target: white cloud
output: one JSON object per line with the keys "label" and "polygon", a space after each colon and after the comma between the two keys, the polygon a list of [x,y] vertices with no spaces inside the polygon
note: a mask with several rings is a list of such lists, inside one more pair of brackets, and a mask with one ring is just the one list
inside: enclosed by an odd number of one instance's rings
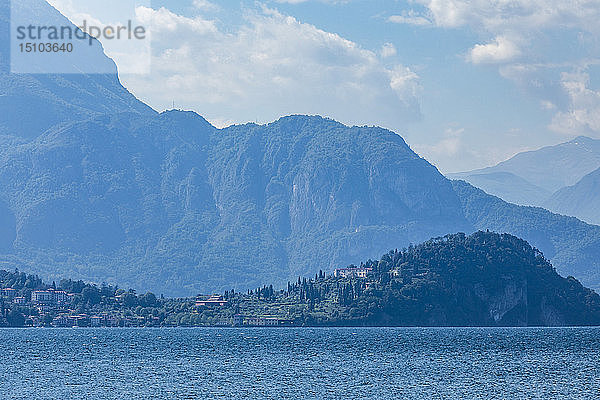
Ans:
{"label": "white cloud", "polygon": [[600,92],[589,88],[589,74],[585,72],[562,73],[562,84],[570,99],[570,105],[568,110],[559,112],[554,117],[550,128],[556,132],[571,135],[589,134],[596,135],[600,134]]}
{"label": "white cloud", "polygon": [[[245,24],[233,32],[219,30],[215,22],[202,17],[190,18],[178,15],[164,8],[157,10],[146,8],[140,11],[140,18],[151,27],[153,38],[153,55],[152,74],[145,76],[121,76],[123,83],[139,97],[158,109],[169,108],[174,100],[179,107],[196,110],[211,120],[243,122],[258,120],[262,122],[273,120],[282,115],[298,113],[327,115],[347,123],[375,123],[395,128],[420,117],[419,102],[419,77],[406,66],[398,65],[391,67],[384,65],[382,55],[362,48],[355,43],[273,10],[264,8],[248,13]],[[386,56],[393,52],[388,46]]]}
{"label": "white cloud", "polygon": [[481,27],[489,31],[494,32],[516,29],[520,31],[526,30],[533,31],[543,28],[560,26],[565,27],[574,27],[588,31],[598,32],[599,28],[597,22],[600,11],[600,2],[592,0],[565,1],[561,0],[425,0],[414,0],[427,9],[427,16],[432,19],[437,26],[450,28],[467,25]]}
{"label": "white cloud", "polygon": [[554,110],[557,108],[555,104],[553,102],[546,100],[541,100],[540,105],[542,109],[549,110]]}
{"label": "white cloud", "polygon": [[194,0],[193,3],[194,7],[195,7],[199,10],[207,12],[220,10],[220,6],[208,0]]}
{"label": "white cloud", "polygon": [[503,36],[500,36],[495,38],[493,42],[486,44],[479,44],[474,46],[471,50],[468,59],[475,64],[496,63],[504,63],[512,60],[521,53],[517,45],[507,38]]}
{"label": "white cloud", "polygon": [[462,145],[462,137],[464,133],[464,128],[452,129],[454,128],[447,128],[444,134],[444,138],[434,146],[433,145],[432,151],[435,153],[439,153],[446,154],[452,156],[456,155],[459,151]]}
{"label": "white cloud", "polygon": [[444,130],[443,136],[437,143],[430,145],[416,145],[414,146],[417,151],[435,159],[439,159],[442,157],[452,158],[456,156],[461,152],[463,145],[463,137],[465,132],[464,128],[451,127]]}
{"label": "white cloud", "polygon": [[385,43],[382,47],[380,51],[380,54],[382,58],[387,58],[392,57],[397,55],[397,50],[393,43]]}
{"label": "white cloud", "polygon": [[388,18],[388,21],[393,23],[410,25],[421,26],[425,26],[432,25],[432,22],[427,18],[417,13],[413,10],[409,10],[401,15],[393,15]]}
{"label": "white cloud", "polygon": [[94,0],[47,0],[49,4],[58,10],[74,24],[91,35],[98,38],[102,43],[104,52],[115,61],[119,67],[119,71],[125,73],[149,73],[151,56],[151,39],[149,33],[144,30],[144,38],[139,40],[130,40],[127,35],[119,35],[110,39],[104,39],[99,30],[109,27],[115,32],[121,32],[115,27],[127,27],[130,22],[134,28],[142,24],[136,17],[138,8],[144,5],[149,6],[151,0],[105,0],[101,2]]}
{"label": "white cloud", "polygon": [[423,7],[421,12],[412,11],[392,22],[412,23],[420,18],[430,21],[436,27],[446,29],[466,27],[480,36],[483,42],[467,45],[465,60],[477,64],[499,64],[499,73],[516,84],[519,88],[539,101],[543,109],[556,113],[549,128],[555,131],[570,134],[600,131],[599,117],[598,92],[589,88],[585,74],[578,73],[590,60],[598,57],[598,38],[600,34],[600,0],[412,0],[416,7]]}
{"label": "white cloud", "polygon": [[[303,3],[310,1],[314,1],[312,0],[274,0],[278,3],[298,4]],[[318,0],[319,2],[324,3],[330,3],[334,4],[341,3],[346,3],[350,1],[351,0]]]}

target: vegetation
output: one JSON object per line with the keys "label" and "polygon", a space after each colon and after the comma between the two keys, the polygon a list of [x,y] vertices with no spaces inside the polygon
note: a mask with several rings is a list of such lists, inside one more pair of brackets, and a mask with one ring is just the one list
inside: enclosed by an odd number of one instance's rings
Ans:
{"label": "vegetation", "polygon": [[[0,288],[10,288],[16,291],[14,296],[24,298],[24,304],[17,304],[4,297],[0,298],[0,325],[16,327],[37,324],[49,326],[57,315],[65,313],[94,315],[102,313],[107,313],[120,317],[155,317],[159,319],[155,321],[150,318],[150,324],[158,325],[160,321],[161,311],[161,304],[154,294],[149,292],[138,296],[132,288],[126,291],[115,286],[104,284],[99,286],[81,281],[75,281],[68,279],[61,280],[58,285],[54,282],[46,284],[36,275],[30,275],[16,270],[12,272],[0,270]],[[60,307],[54,307],[50,310],[42,312],[32,300],[32,292],[37,291],[45,291],[52,290],[65,291],[71,295],[67,305]]]}
{"label": "vegetation", "polygon": [[[103,284],[99,287],[79,281],[63,280],[58,284],[44,285],[38,277],[18,272],[0,272],[0,283],[5,287],[12,287],[26,297],[32,290],[59,288],[73,294],[71,313],[109,314],[127,321],[127,317],[140,321],[136,326],[206,326],[235,324],[236,318],[268,317],[302,326],[541,326],[564,325],[600,325],[600,297],[573,278],[561,278],[541,253],[526,242],[511,235],[479,232],[470,236],[457,234],[429,240],[423,244],[389,252],[377,260],[369,260],[357,266],[349,266],[367,273],[362,278],[350,271],[346,277],[328,275],[321,270],[314,278],[299,278],[279,291],[267,285],[242,293],[232,290],[224,292],[221,298],[223,305],[203,305],[192,299],[159,299],[152,293],[137,295],[134,291]],[[36,319],[43,325],[50,325],[58,312],[42,315],[33,307],[7,307],[3,305],[4,324],[19,326]]]}
{"label": "vegetation", "polygon": [[370,260],[359,267],[372,268],[372,272],[365,278],[337,278],[320,273],[313,279],[300,279],[285,290],[274,294],[264,288],[239,298],[236,303],[242,313],[262,313],[294,319],[305,325],[458,326],[536,326],[559,325],[600,325],[600,298],[594,291],[584,288],[575,278],[561,278],[540,252],[524,241],[513,236],[484,232],[479,232],[469,236],[462,234],[450,235],[399,251],[391,251],[377,261]]}

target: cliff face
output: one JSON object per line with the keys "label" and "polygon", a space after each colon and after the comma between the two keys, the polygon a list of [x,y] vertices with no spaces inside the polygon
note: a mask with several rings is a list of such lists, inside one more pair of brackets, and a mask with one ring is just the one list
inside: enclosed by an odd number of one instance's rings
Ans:
{"label": "cliff face", "polygon": [[517,281],[512,279],[507,282],[505,280],[503,289],[500,293],[496,293],[491,296],[484,296],[482,300],[487,300],[488,308],[488,313],[494,323],[500,323],[508,318],[513,319],[514,323],[521,325],[526,323],[527,319],[527,315],[522,313],[515,318],[513,311],[521,308],[525,312],[528,306],[527,301],[527,282],[521,279]]}

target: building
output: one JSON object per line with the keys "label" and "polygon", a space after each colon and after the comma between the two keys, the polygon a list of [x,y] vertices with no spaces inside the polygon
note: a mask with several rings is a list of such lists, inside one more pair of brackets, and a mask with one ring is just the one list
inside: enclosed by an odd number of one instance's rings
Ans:
{"label": "building", "polygon": [[70,296],[64,291],[49,289],[50,290],[36,291],[32,292],[32,302],[37,305],[42,305],[53,306],[59,304],[64,304],[70,302]]}
{"label": "building", "polygon": [[[292,326],[294,321],[279,318],[272,316],[254,316],[250,317],[243,317],[243,326],[264,327],[271,327]],[[240,325],[235,325],[235,316],[234,318],[234,326],[242,326]]]}
{"label": "building", "polygon": [[38,304],[37,306],[36,304],[36,309],[41,313],[46,313],[51,311],[55,308],[54,307],[53,305],[45,304]]}
{"label": "building", "polygon": [[336,269],[333,276],[338,277],[347,278],[352,277],[361,278],[365,278],[372,272],[372,268],[362,267],[351,267],[347,268]]}
{"label": "building", "polygon": [[95,315],[90,318],[90,326],[93,327],[97,327],[106,326],[107,324],[107,316],[105,315]]}
{"label": "building", "polygon": [[55,303],[54,298],[54,293],[50,291],[34,291],[33,293],[32,291],[31,299],[33,303],[40,305],[45,304],[43,305],[48,305],[52,303]]}
{"label": "building", "polygon": [[71,324],[71,320],[66,314],[62,314],[57,316],[53,319],[52,324],[55,327],[69,327],[74,326]]}
{"label": "building", "polygon": [[13,303],[19,305],[24,305],[26,304],[26,300],[25,297],[16,297],[13,299]]}
{"label": "building", "polygon": [[68,294],[64,291],[54,291],[54,297],[56,302],[60,304],[63,303],[68,303],[70,302],[70,298]]}
{"label": "building", "polygon": [[0,297],[1,297],[10,301],[16,297],[17,293],[18,292],[14,289],[10,288],[5,288],[0,291]]}
{"label": "building", "polygon": [[216,306],[221,307],[227,305],[228,302],[222,297],[224,296],[217,295],[213,295],[208,298],[203,300],[197,299],[196,304],[197,307],[205,307]]}
{"label": "building", "polygon": [[68,316],[70,326],[77,327],[88,327],[90,323],[89,315],[85,314],[82,314],[78,315]]}

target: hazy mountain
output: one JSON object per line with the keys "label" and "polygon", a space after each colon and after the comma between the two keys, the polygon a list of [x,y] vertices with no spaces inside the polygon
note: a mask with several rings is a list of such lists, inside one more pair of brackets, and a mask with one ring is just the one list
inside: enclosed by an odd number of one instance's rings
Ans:
{"label": "hazy mountain", "polygon": [[[171,112],[156,114],[123,89],[115,75],[21,76],[4,73],[0,91],[0,122],[5,129],[0,137],[0,262],[4,268],[19,267],[47,278],[69,277],[117,283],[174,295],[256,286],[266,282],[283,283],[287,280],[378,256],[387,251],[448,233],[488,229],[519,235],[547,254],[562,273],[574,275],[593,288],[600,287],[598,275],[600,228],[540,210],[513,206],[464,184],[449,182],[436,168],[414,153],[400,136],[381,128],[349,127],[320,117],[292,116],[264,126],[251,124],[218,130],[195,113]],[[96,46],[97,57],[107,60]]]}
{"label": "hazy mountain", "polygon": [[456,193],[460,199],[465,216],[476,229],[507,232],[525,239],[544,253],[563,276],[571,275],[597,290],[600,286],[600,226],[589,225],[575,218],[554,214],[542,208],[521,206],[508,203],[496,197],[491,196],[463,181],[454,181],[453,185]]}
{"label": "hazy mountain", "polygon": [[600,168],[582,178],[578,183],[572,186],[566,187],[558,191],[546,202],[546,206],[554,211],[562,214],[571,215],[589,223],[600,225]]}
{"label": "hazy mountain", "polygon": [[[104,54],[100,43],[94,40],[92,46],[77,47],[76,58],[69,58],[67,62],[75,64],[71,67],[81,71],[114,70],[113,74],[66,74],[62,75],[50,74],[10,74],[10,38],[9,34],[10,8],[8,0],[0,0],[0,111],[0,135],[10,135],[31,139],[55,124],[88,118],[106,113],[129,111],[146,114],[155,113],[148,106],[139,101],[120,84],[115,63]],[[42,23],[49,26],[66,26],[71,23],[43,0],[20,0],[12,2],[13,7],[20,8],[25,13],[35,16]]]}
{"label": "hazy mountain", "polygon": [[251,124],[218,130],[194,113],[168,112],[147,118],[133,113],[99,117],[50,130],[33,140],[0,148],[0,215],[6,226],[0,233],[5,263],[21,265],[44,276],[73,276],[99,281],[117,282],[171,294],[187,294],[233,287],[243,288],[269,282],[282,283],[299,275],[309,275],[320,269],[328,270],[449,232],[489,229],[517,234],[545,252],[563,273],[574,275],[592,287],[598,287],[600,228],[538,209],[513,206],[465,184],[448,182],[434,167],[412,152],[400,136],[381,128],[350,127],[319,117],[291,116],[265,126]]}
{"label": "hazy mountain", "polygon": [[[516,204],[542,206],[552,193],[538,186],[533,185],[524,179],[512,173],[506,172],[491,172],[487,173],[476,173],[465,176],[462,179],[481,189],[490,194],[500,197],[504,200]],[[451,175],[460,178],[461,174]]]}
{"label": "hazy mountain", "polygon": [[510,159],[495,166],[467,172],[446,175],[453,179],[462,179],[482,189],[488,193],[517,204],[543,206],[554,192],[564,187],[573,185],[586,175],[600,167],[600,141],[582,136],[571,141],[554,146],[545,147],[539,150],[520,153]]}
{"label": "hazy mountain", "polygon": [[103,117],[48,131],[34,141],[2,148],[0,155],[0,197],[14,231],[5,232],[1,243],[14,245],[15,255],[45,272],[77,274],[98,280],[121,280],[138,286],[143,283],[163,291],[208,290],[234,285],[241,287],[271,280],[279,282],[296,275],[347,264],[353,260],[454,229],[469,229],[451,185],[435,168],[412,152],[399,135],[377,128],[349,128],[338,123],[315,117],[288,117],[267,126],[245,125],[218,131],[194,113],[170,112],[146,119],[131,114]]}

